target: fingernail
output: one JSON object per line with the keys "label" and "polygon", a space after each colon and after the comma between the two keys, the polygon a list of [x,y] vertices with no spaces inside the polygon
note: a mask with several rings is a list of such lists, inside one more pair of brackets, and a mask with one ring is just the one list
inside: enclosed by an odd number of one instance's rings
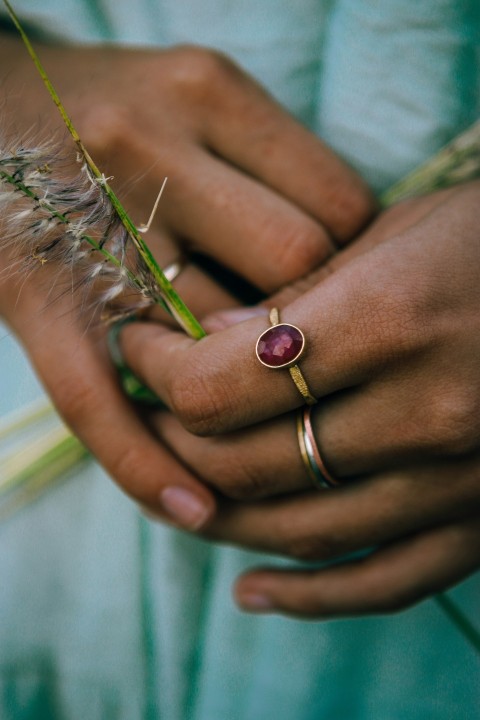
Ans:
{"label": "fingernail", "polygon": [[183,527],[189,530],[197,530],[205,523],[209,516],[210,510],[200,499],[200,498],[185,488],[171,486],[164,489],[159,496],[163,507],[168,514],[179,524]]}
{"label": "fingernail", "polygon": [[242,609],[253,612],[259,612],[272,610],[274,606],[271,599],[266,595],[259,593],[251,592],[240,595],[237,595],[237,601]]}
{"label": "fingernail", "polygon": [[267,309],[261,306],[249,307],[237,308],[216,313],[209,316],[203,322],[204,326],[211,332],[218,331],[252,318],[269,315]]}

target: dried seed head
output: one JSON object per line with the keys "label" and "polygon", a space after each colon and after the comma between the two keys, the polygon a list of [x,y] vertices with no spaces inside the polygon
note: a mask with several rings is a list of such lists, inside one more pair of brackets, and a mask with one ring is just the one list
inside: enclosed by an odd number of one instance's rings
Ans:
{"label": "dried seed head", "polygon": [[18,146],[13,149],[0,140],[0,202],[2,225],[0,250],[7,250],[10,258],[8,272],[22,275],[47,264],[57,270],[57,283],[61,287],[61,278],[69,280],[67,286],[85,294],[79,307],[105,319],[131,313],[154,303],[161,297],[160,289],[149,271],[101,186],[106,178],[96,179],[80,156],[75,174],[51,143],[30,147]]}

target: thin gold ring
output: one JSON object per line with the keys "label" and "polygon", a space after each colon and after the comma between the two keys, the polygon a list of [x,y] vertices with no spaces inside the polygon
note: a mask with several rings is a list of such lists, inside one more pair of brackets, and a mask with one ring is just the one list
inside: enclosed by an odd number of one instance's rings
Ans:
{"label": "thin gold ring", "polygon": [[301,456],[308,474],[314,485],[319,488],[324,489],[329,489],[340,485],[340,481],[333,476],[327,468],[321,454],[313,432],[311,418],[312,406],[307,406],[298,410],[296,422],[297,434]]}
{"label": "thin gold ring", "polygon": [[297,361],[305,350],[305,336],[299,328],[290,324],[280,322],[278,308],[272,308],[269,317],[272,326],[262,333],[256,342],[256,354],[259,361],[265,366],[272,369],[287,368],[297,389],[302,396],[307,405],[313,405],[318,401],[310,390],[303,374],[298,366]]}

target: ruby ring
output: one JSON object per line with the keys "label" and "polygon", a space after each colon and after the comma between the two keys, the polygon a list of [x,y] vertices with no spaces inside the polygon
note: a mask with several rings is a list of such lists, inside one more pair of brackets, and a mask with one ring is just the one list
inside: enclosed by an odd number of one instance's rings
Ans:
{"label": "ruby ring", "polygon": [[265,366],[272,369],[287,368],[298,390],[307,404],[313,406],[317,401],[310,391],[306,381],[300,369],[296,363],[305,350],[305,337],[301,330],[293,325],[280,322],[278,308],[273,308],[270,312],[270,321],[272,326],[262,333],[256,342],[256,354],[259,361]]}

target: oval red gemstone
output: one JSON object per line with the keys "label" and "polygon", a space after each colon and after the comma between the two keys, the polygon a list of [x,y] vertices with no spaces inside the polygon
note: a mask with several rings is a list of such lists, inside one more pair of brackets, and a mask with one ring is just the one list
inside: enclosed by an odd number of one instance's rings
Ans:
{"label": "oval red gemstone", "polygon": [[259,360],[266,365],[273,368],[280,367],[293,362],[301,355],[304,347],[304,338],[299,329],[291,325],[281,323],[270,328],[263,333],[258,340],[256,349]]}

